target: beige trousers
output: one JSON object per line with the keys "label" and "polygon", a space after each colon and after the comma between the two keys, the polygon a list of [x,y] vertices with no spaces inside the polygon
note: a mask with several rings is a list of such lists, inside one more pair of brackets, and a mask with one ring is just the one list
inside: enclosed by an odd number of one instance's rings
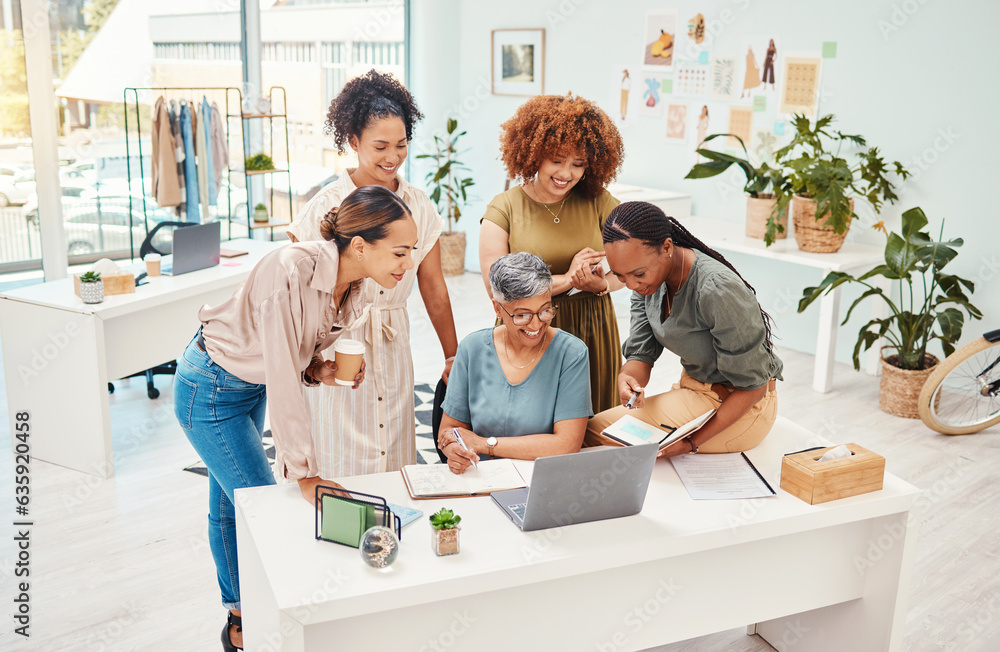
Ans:
{"label": "beige trousers", "polygon": [[[628,410],[621,406],[601,412],[588,421],[586,445],[596,445],[602,443],[600,435],[605,428],[627,414],[655,426],[665,425],[677,427],[720,405],[722,400],[711,384],[698,382],[683,371],[681,377],[669,392],[646,397],[643,408]],[[776,418],[777,404],[776,391],[771,390],[734,423],[699,447],[699,453],[722,453],[746,451],[758,445],[768,434]]]}

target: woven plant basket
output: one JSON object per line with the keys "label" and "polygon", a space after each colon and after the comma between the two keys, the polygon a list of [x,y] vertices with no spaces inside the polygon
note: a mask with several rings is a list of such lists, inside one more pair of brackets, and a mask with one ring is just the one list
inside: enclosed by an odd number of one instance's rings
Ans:
{"label": "woven plant basket", "polygon": [[918,399],[924,384],[938,363],[938,358],[930,354],[925,354],[925,363],[929,367],[922,370],[904,370],[892,364],[898,361],[898,355],[894,354],[886,356],[886,349],[891,347],[882,348],[881,366],[882,372],[880,382],[879,406],[882,411],[896,416],[914,419],[919,418],[918,407]]}
{"label": "woven plant basket", "polygon": [[[773,194],[767,193],[762,193],[757,199],[747,195],[747,205],[745,231],[747,237],[758,239],[764,239],[768,219],[776,202]],[[787,208],[779,221],[784,230],[776,235],[776,239],[786,239],[788,234],[788,213]]]}
{"label": "woven plant basket", "polygon": [[[843,234],[838,234],[830,227],[822,225],[816,218],[817,201],[796,195],[792,200],[792,213],[795,230],[795,238],[798,248],[803,251],[818,253],[835,253],[842,247],[851,223]],[[854,207],[854,199],[850,203],[852,212]]]}
{"label": "woven plant basket", "polygon": [[465,262],[466,240],[464,231],[455,231],[450,233],[445,232],[440,235],[442,262],[442,268],[445,276],[456,276],[464,274],[465,270]]}

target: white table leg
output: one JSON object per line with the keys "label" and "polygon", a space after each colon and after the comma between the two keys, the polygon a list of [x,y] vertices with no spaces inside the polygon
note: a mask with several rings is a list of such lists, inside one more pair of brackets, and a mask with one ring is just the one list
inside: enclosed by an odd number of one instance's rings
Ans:
{"label": "white table leg", "polygon": [[2,340],[9,415],[12,434],[16,412],[30,412],[31,434],[31,453],[34,458],[105,478],[113,475],[113,467],[103,323],[91,315],[44,307],[8,299],[0,299],[0,336]]}
{"label": "white table leg", "polygon": [[826,393],[831,391],[835,357],[837,329],[839,317],[840,291],[839,286],[821,298],[814,371],[813,386],[814,391]]}
{"label": "white table leg", "polygon": [[756,632],[779,652],[790,650],[809,650],[813,652],[841,652],[845,650],[880,650],[896,652],[902,649],[910,572],[916,546],[916,533],[906,529],[910,513],[903,513],[874,519],[870,539],[865,553],[854,557],[855,570],[865,575],[865,594],[860,598],[794,615],[757,624]]}
{"label": "white table leg", "polygon": [[[879,375],[881,368],[880,360],[881,356],[881,349],[886,343],[885,338],[879,338],[867,352],[866,373],[873,376]],[[871,319],[883,319],[889,316],[889,312],[888,307],[885,302],[875,297],[871,297]],[[882,289],[886,296],[890,296],[892,289],[891,281],[883,278],[872,278],[871,283]]]}

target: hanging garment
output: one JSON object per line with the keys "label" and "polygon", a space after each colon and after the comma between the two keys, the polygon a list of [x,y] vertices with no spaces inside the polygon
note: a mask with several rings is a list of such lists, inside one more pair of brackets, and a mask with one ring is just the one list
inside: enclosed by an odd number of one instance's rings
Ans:
{"label": "hanging garment", "polygon": [[177,161],[177,171],[179,184],[181,192],[181,206],[184,202],[185,193],[184,170],[184,155],[183,138],[181,133],[179,115],[179,109],[176,100],[171,100],[168,111],[171,123],[171,130],[174,141],[175,157]]}
{"label": "hanging garment", "polygon": [[229,163],[229,157],[227,137],[223,120],[217,104],[213,102],[211,106],[211,126],[210,133],[212,142],[212,146],[214,181],[214,186],[217,194],[221,184],[223,173],[228,167]]}
{"label": "hanging garment", "polygon": [[199,205],[199,194],[198,177],[195,160],[194,133],[194,126],[193,121],[196,119],[190,103],[184,102],[181,107],[180,116],[180,123],[184,148],[184,170],[186,189],[185,195],[186,199],[186,222],[200,222]]}
{"label": "hanging garment", "polygon": [[169,116],[164,98],[160,96],[154,103],[151,139],[152,143],[151,168],[151,181],[152,195],[160,207],[176,206],[182,201],[177,173],[177,166]]}
{"label": "hanging garment", "polygon": [[214,169],[212,134],[212,120],[211,107],[207,100],[204,96],[199,106],[201,124],[205,147],[204,148],[206,164],[206,182],[207,196],[206,211],[208,206],[216,206],[218,186],[215,180],[217,176]]}
{"label": "hanging garment", "polygon": [[198,194],[201,204],[201,214],[203,219],[207,217],[209,202],[208,163],[206,133],[206,126],[202,117],[200,107],[192,105],[194,135],[198,189]]}

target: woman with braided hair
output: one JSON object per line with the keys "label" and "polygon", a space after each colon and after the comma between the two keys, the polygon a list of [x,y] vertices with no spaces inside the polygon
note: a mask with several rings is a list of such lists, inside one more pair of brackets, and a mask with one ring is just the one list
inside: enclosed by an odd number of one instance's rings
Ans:
{"label": "woman with braided hair", "polygon": [[[770,318],[756,300],[755,291],[725,258],[692,235],[674,218],[665,216],[660,208],[645,202],[625,202],[614,209],[605,224],[602,234],[605,251],[613,274],[632,290],[630,334],[623,348],[625,362],[618,376],[617,388],[622,406],[597,414],[587,425],[591,441],[626,412],[625,404],[634,396],[632,415],[655,426],[679,426],[715,408],[717,412],[700,430],[666,448],[659,456],[671,456],[688,453],[719,453],[745,451],[759,444],[770,431],[776,416],[775,380],[781,379],[782,361],[773,353]],[[679,382],[668,392],[648,397],[644,393],[653,365],[665,347],[679,356],[683,369]]]}
{"label": "woman with braided hair", "polygon": [[594,102],[572,95],[560,96],[536,96],[520,106],[514,116],[502,125],[501,157],[510,178],[522,183],[495,197],[488,206],[480,225],[480,268],[486,288],[490,294],[489,270],[494,262],[508,253],[526,252],[537,255],[551,268],[553,304],[558,310],[552,326],[566,331],[586,343],[589,352],[592,406],[596,412],[617,405],[617,392],[613,381],[621,366],[620,341],[612,299],[607,294],[623,287],[617,279],[605,276],[602,266],[601,229],[612,209],[620,202],[605,189],[621,167],[624,151],[621,136],[611,119]]}

